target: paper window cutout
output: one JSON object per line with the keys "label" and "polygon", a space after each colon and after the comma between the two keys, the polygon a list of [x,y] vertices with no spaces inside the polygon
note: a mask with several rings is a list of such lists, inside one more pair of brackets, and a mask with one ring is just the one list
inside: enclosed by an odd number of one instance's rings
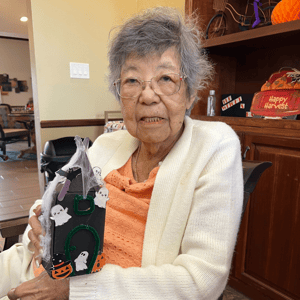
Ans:
{"label": "paper window cutout", "polygon": [[[91,214],[94,212],[95,208],[94,198],[88,194],[85,200],[84,197],[79,195],[76,195],[74,199],[74,211],[76,215],[86,215]],[[86,210],[81,210],[79,209],[80,201],[88,201],[90,205]]]}

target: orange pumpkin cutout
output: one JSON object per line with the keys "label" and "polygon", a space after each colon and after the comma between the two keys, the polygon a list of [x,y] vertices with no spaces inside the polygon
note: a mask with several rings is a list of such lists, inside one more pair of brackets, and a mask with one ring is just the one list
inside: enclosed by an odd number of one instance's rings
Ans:
{"label": "orange pumpkin cutout", "polygon": [[96,259],[95,263],[91,272],[92,273],[99,272],[105,264],[106,261],[104,253],[100,254],[99,254]]}
{"label": "orange pumpkin cutout", "polygon": [[51,275],[53,279],[61,279],[66,278],[72,273],[73,269],[71,263],[71,261],[65,261],[65,255],[63,254],[54,254],[52,261],[53,261],[53,267],[50,268],[51,272]]}
{"label": "orange pumpkin cutout", "polygon": [[68,263],[69,262],[65,263],[61,266],[55,266],[53,270],[52,271],[52,277],[55,279],[62,279],[66,278],[71,274],[73,270],[70,262]]}
{"label": "orange pumpkin cutout", "polygon": [[38,267],[35,259],[32,260],[32,261],[34,276],[37,277],[44,271],[45,271],[45,270],[42,264],[38,265],[40,266]]}

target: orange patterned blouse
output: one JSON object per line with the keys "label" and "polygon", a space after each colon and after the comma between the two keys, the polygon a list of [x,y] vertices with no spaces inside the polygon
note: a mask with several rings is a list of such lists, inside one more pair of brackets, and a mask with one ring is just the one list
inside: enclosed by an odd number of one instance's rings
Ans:
{"label": "orange patterned blouse", "polygon": [[106,263],[116,264],[124,268],[141,266],[144,235],[147,217],[151,196],[155,180],[159,167],[154,168],[150,173],[149,177],[145,182],[137,183],[133,176],[130,158],[124,166],[117,170],[111,172],[105,177],[106,186],[109,191],[109,200],[106,204],[106,215],[103,252],[106,257]]}

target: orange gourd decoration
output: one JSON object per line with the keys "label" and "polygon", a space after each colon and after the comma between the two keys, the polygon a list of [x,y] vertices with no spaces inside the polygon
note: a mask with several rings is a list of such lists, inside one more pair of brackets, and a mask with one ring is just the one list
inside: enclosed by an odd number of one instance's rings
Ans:
{"label": "orange gourd decoration", "polygon": [[298,0],[283,0],[277,4],[273,10],[271,17],[271,21],[273,25],[277,24],[296,20],[300,19],[300,1]]}

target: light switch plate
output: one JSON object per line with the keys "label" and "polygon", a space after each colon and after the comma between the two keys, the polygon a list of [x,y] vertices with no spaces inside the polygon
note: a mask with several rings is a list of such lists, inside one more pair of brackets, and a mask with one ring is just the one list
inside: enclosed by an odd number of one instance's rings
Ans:
{"label": "light switch plate", "polygon": [[88,79],[90,78],[89,71],[89,64],[83,63],[78,63],[70,62],[70,76],[71,78]]}

